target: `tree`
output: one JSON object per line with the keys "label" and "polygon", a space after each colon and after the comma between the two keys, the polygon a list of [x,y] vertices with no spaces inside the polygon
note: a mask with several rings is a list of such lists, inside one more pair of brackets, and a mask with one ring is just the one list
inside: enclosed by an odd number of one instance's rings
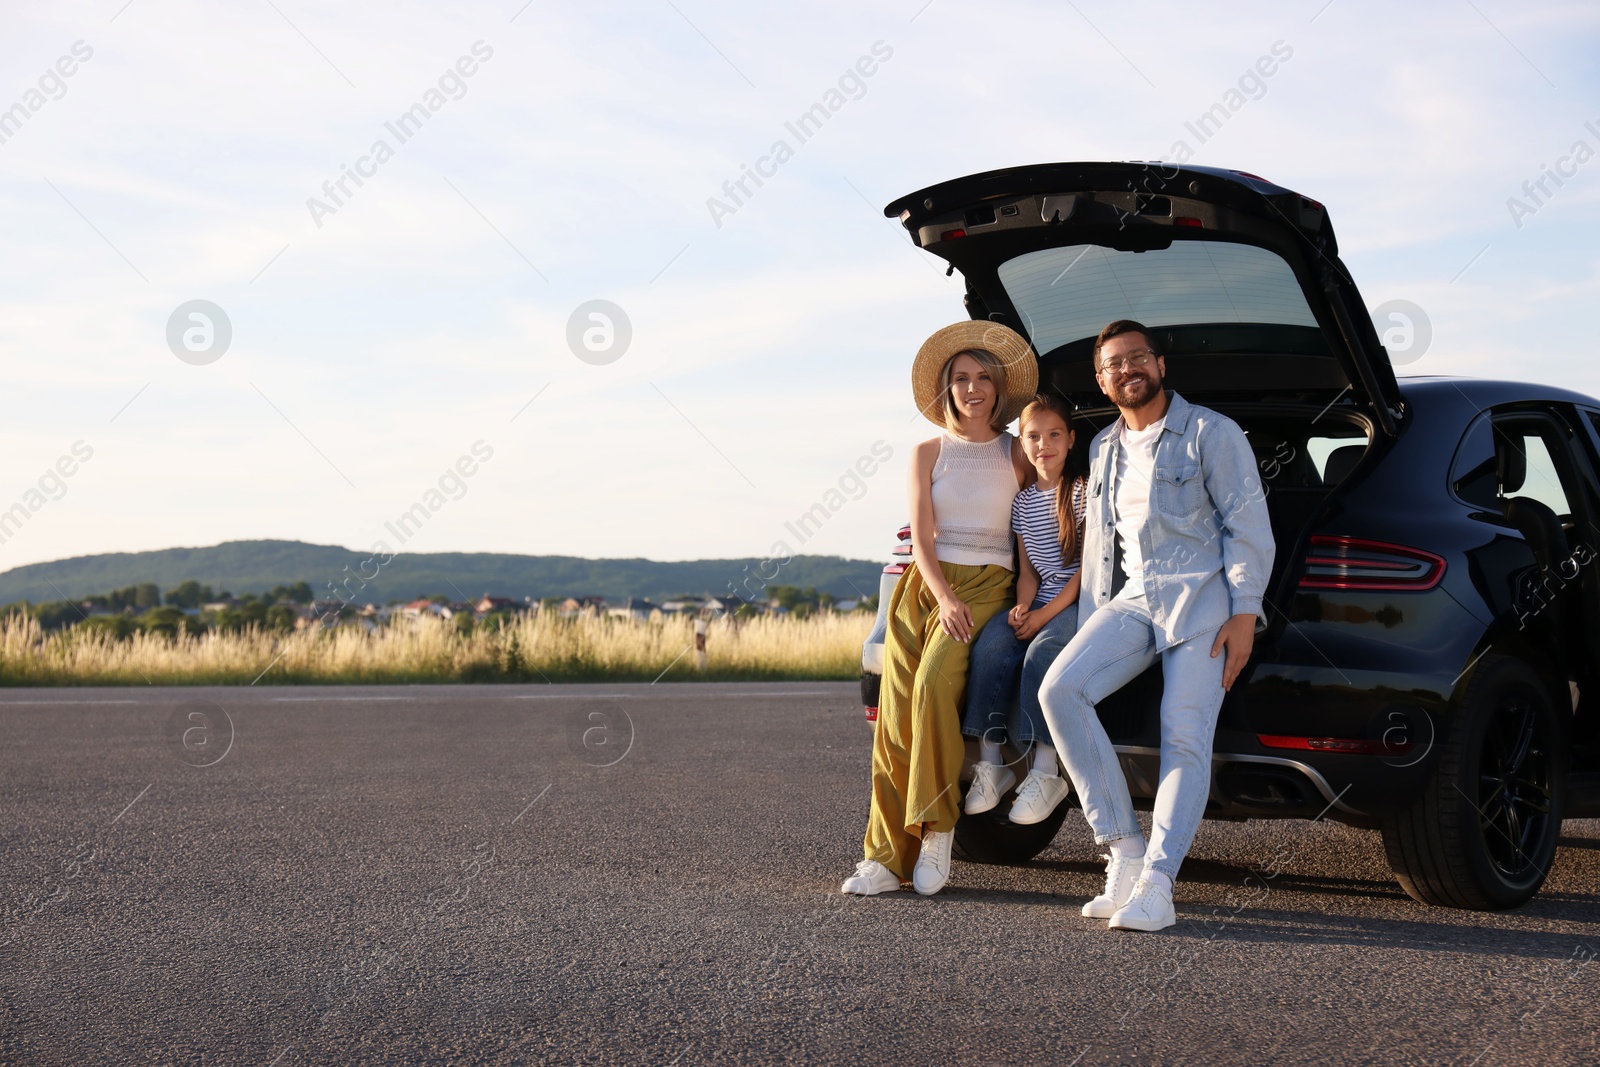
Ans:
{"label": "tree", "polygon": [[41,628],[47,631],[56,630],[79,622],[84,618],[84,614],[77,604],[68,601],[45,602],[28,608],[24,605],[25,610],[37,620]]}
{"label": "tree", "polygon": [[268,607],[248,595],[236,607],[224,609],[217,613],[216,622],[218,629],[224,632],[239,632],[251,627],[266,628]]}
{"label": "tree", "polygon": [[814,587],[801,588],[787,585],[776,585],[768,588],[769,597],[798,618],[802,618],[812,613],[822,603],[831,604],[834,599],[831,594],[818,592]]}
{"label": "tree", "polygon": [[166,604],[186,609],[194,609],[216,598],[209,584],[204,586],[192,579],[183,582],[165,594]]}
{"label": "tree", "polygon": [[137,620],[131,616],[124,614],[95,616],[80,624],[84,630],[106,634],[117,639],[126,638],[140,626]]}
{"label": "tree", "polygon": [[138,618],[138,624],[146,633],[157,634],[173,639],[186,629],[187,618],[178,606],[163,606],[150,609]]}
{"label": "tree", "polygon": [[269,604],[289,602],[303,604],[310,604],[314,598],[312,591],[308,583],[303,581],[288,585],[279,585],[275,587],[263,597],[264,602]]}

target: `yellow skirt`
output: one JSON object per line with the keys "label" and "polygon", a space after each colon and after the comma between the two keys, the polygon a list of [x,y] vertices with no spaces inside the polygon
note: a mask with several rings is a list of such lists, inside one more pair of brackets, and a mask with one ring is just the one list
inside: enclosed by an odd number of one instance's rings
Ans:
{"label": "yellow skirt", "polygon": [[[873,741],[871,810],[864,840],[864,858],[876,860],[907,880],[915,864],[924,828],[937,832],[952,831],[960,814],[959,778],[966,752],[960,722],[971,644],[955,641],[940,627],[938,603],[913,562],[898,581],[889,606],[878,717]],[[973,566],[939,562],[939,566],[957,597],[969,606],[973,640],[989,618],[1011,605],[1014,573],[1000,565]]]}

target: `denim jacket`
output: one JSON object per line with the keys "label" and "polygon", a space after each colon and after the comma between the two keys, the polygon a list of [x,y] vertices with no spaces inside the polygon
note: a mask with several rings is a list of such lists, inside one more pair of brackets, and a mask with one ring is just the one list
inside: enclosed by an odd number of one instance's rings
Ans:
{"label": "denim jacket", "polygon": [[[1156,448],[1148,517],[1140,533],[1144,595],[1155,626],[1157,649],[1164,649],[1221,626],[1232,614],[1262,614],[1262,602],[1275,551],[1262,482],[1247,437],[1233,420],[1169,391],[1169,405]],[[1090,447],[1089,487],[1082,546],[1083,562],[1078,624],[1080,632],[1092,613],[1112,599],[1117,535],[1112,508],[1123,418],[1097,434]]]}

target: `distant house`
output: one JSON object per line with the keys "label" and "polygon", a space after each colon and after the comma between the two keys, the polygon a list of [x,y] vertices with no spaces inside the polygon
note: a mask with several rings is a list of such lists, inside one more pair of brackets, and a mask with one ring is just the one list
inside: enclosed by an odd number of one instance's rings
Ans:
{"label": "distant house", "polygon": [[704,599],[695,597],[681,597],[663,602],[660,606],[660,610],[665,614],[694,614],[703,610],[706,603]]}
{"label": "distant house", "polygon": [[765,606],[759,602],[744,600],[736,596],[708,597],[703,604],[702,609],[710,614],[719,615],[735,613],[746,607],[760,610]]}
{"label": "distant house", "polygon": [[627,617],[642,621],[648,619],[652,612],[660,610],[658,606],[646,598],[628,598],[620,605],[606,609],[606,614],[612,617]]}
{"label": "distant house", "polygon": [[[398,609],[398,614],[402,617],[412,621],[429,617],[447,619],[452,618],[456,611],[453,607],[436,603],[423,597],[408,603]],[[462,606],[469,610],[470,606]]]}
{"label": "distant house", "polygon": [[560,614],[564,617],[571,617],[583,612],[601,613],[606,611],[607,603],[604,597],[596,596],[586,596],[582,597],[568,597],[560,604]]}
{"label": "distant house", "polygon": [[475,607],[476,614],[485,615],[494,611],[506,611],[519,612],[526,609],[526,604],[507,597],[498,597],[485,593]]}
{"label": "distant house", "polygon": [[861,601],[857,599],[844,599],[833,602],[832,606],[832,610],[842,613],[854,612],[860,607]]}

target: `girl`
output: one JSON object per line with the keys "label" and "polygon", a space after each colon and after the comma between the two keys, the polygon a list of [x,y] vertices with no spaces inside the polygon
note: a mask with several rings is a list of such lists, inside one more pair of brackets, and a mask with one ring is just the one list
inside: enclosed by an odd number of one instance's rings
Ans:
{"label": "girl", "polygon": [[1012,329],[974,320],[938,330],[919,350],[913,369],[913,392],[920,411],[946,432],[915,447],[909,473],[913,560],[896,585],[889,605],[879,709],[873,744],[871,806],[861,862],[841,891],[869,895],[897,889],[907,876],[924,896],[938,892],[948,879],[954,827],[960,813],[959,779],[965,752],[959,713],[971,637],[1008,602],[1013,582],[1009,521],[1014,495],[1033,477],[1018,443],[1005,429],[1037,386],[1037,363],[1026,341]]}
{"label": "girl", "polygon": [[1070,790],[1058,770],[1057,754],[1041,709],[1039,691],[1045,673],[1076,632],[1080,550],[1087,482],[1069,458],[1075,438],[1068,403],[1054,395],[1039,394],[1027,405],[1020,417],[1022,447],[1038,478],[1016,496],[1010,515],[1019,557],[1016,606],[984,627],[972,651],[971,684],[962,733],[980,740],[980,755],[963,808],[968,815],[992,810],[1017,778],[1003,762],[999,745],[1008,739],[1024,754],[1033,746],[1032,765],[1008,814],[1011,823],[1036,824],[1048,817]]}

